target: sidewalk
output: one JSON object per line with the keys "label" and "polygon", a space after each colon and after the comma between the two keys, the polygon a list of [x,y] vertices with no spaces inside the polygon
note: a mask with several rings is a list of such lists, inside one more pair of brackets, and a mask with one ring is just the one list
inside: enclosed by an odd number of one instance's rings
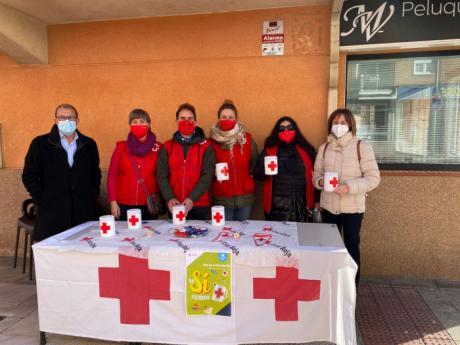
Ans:
{"label": "sidewalk", "polygon": [[[410,345],[460,345],[460,282],[363,277],[358,294],[357,313],[357,323],[360,335],[358,343],[366,345],[397,345],[401,344]],[[28,275],[21,273],[21,261],[16,269],[12,268],[12,257],[0,257],[0,344],[17,345],[39,345],[38,318],[35,285],[34,281],[28,281]],[[49,334],[47,338],[47,344],[54,345],[76,345],[121,344],[74,337]]]}

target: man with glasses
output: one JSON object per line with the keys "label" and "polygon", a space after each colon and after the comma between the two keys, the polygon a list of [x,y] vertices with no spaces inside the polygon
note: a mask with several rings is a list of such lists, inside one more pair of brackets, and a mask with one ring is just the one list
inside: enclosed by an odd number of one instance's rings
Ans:
{"label": "man with glasses", "polygon": [[84,135],[76,129],[79,121],[77,109],[69,104],[60,104],[55,111],[54,124],[50,133],[36,137],[32,142],[26,155],[22,179],[25,186],[38,208],[34,229],[34,241],[39,241],[56,234],[95,217],[96,203],[100,188],[101,172],[99,166],[99,156],[97,146],[94,140]]}

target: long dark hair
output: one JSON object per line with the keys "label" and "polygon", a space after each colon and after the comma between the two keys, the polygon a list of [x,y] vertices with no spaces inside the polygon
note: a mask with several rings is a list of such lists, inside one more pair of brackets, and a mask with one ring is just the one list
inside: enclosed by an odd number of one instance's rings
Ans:
{"label": "long dark hair", "polygon": [[284,116],[278,119],[269,137],[266,138],[264,148],[275,146],[278,146],[283,143],[278,139],[278,128],[283,121],[288,121],[295,126],[296,135],[292,143],[298,145],[307,152],[313,161],[314,161],[317,153],[316,150],[309,142],[302,133],[299,128],[295,120],[288,116]]}

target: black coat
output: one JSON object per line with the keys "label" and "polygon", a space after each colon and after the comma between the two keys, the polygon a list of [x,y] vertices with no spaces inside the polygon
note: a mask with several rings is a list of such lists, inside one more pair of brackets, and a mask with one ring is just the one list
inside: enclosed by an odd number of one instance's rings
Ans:
{"label": "black coat", "polygon": [[36,217],[34,231],[34,241],[40,241],[86,221],[95,219],[95,208],[100,189],[101,173],[99,166],[99,156],[97,146],[94,140],[78,132],[77,147],[74,157],[73,167],[69,167],[66,150],[61,146],[60,134],[55,124],[50,133],[35,138],[32,142],[26,155],[22,179],[25,186],[38,207],[38,213]]}

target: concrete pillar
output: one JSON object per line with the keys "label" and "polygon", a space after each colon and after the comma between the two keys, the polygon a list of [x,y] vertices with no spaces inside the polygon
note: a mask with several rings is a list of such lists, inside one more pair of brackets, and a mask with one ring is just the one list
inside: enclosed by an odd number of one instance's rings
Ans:
{"label": "concrete pillar", "polygon": [[0,50],[15,60],[16,62],[26,64],[39,64],[48,62],[47,28],[46,24],[15,9],[0,3]]}
{"label": "concrete pillar", "polygon": [[339,64],[340,42],[340,16],[343,3],[343,0],[333,0],[331,19],[331,34],[330,40],[331,44],[330,53],[330,75],[328,97],[328,111],[327,115],[337,108],[338,100],[338,90]]}

